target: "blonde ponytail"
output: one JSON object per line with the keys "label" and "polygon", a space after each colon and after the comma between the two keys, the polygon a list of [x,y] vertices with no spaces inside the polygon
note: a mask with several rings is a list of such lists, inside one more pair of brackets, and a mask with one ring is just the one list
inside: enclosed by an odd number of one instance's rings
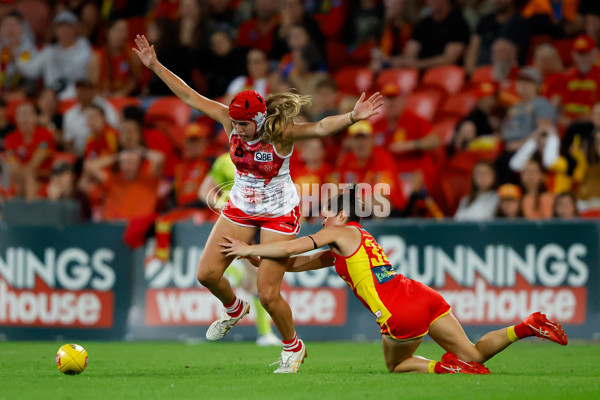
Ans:
{"label": "blonde ponytail", "polygon": [[292,119],[300,113],[302,107],[311,104],[312,100],[310,96],[304,96],[294,93],[282,93],[269,95],[266,99],[267,115],[264,125],[264,130],[263,137],[267,142],[271,142],[282,133],[286,125],[292,122]]}

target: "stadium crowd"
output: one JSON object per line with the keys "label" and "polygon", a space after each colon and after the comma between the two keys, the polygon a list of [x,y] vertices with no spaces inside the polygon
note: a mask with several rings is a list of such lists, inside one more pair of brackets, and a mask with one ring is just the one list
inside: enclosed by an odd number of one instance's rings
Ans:
{"label": "stadium crowd", "polygon": [[309,140],[298,146],[292,157],[292,175],[296,184],[351,183],[389,183],[393,216],[482,220],[523,217],[529,219],[593,217],[600,214],[600,0],[167,0],[143,1],[121,0],[4,0],[0,4],[0,203],[15,199],[59,201],[70,198],[80,204],[83,217],[92,221],[139,220],[170,222],[188,217],[199,223],[217,218],[197,196],[205,177],[215,177],[223,167],[211,169],[215,160],[228,150],[227,138],[221,127],[173,97],[169,89],[141,63],[131,49],[136,34],[145,34],[156,50],[160,61],[199,93],[227,104],[241,90],[254,89],[263,95],[293,90],[313,97],[313,103],[297,120],[311,121],[351,110],[361,92],[382,92],[384,100],[383,112],[370,120],[357,123],[331,141]]}

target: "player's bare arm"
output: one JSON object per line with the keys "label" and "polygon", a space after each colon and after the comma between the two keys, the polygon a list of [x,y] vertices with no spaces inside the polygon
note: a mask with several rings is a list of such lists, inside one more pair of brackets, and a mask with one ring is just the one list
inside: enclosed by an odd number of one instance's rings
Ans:
{"label": "player's bare arm", "polygon": [[[225,253],[229,256],[244,257],[249,257],[256,256],[268,258],[282,258],[294,256],[327,245],[340,250],[342,254],[346,253],[350,254],[357,248],[360,243],[360,234],[356,229],[342,226],[333,226],[325,228],[314,234],[296,239],[291,241],[285,241],[256,245],[250,245],[230,237],[224,236],[225,242],[219,243],[222,248],[221,252]],[[328,265],[322,267],[333,265],[332,262]],[[308,260],[300,260],[304,262]]]}
{"label": "player's bare arm", "polygon": [[356,122],[369,118],[379,113],[378,109],[383,105],[383,96],[378,92],[367,99],[365,93],[362,93],[353,110],[348,113],[324,118],[318,122],[290,124],[283,133],[283,141],[295,141],[313,138],[321,138],[335,135]]}
{"label": "player's bare arm", "polygon": [[209,99],[199,94],[182,80],[166,68],[159,62],[153,44],[151,46],[144,35],[137,35],[135,41],[137,48],[132,49],[138,56],[141,62],[158,76],[173,92],[178,97],[189,106],[206,114],[211,118],[223,125],[228,134],[231,132],[231,121],[229,117],[227,106],[215,101]]}
{"label": "player's bare arm", "polygon": [[333,266],[334,262],[333,256],[330,250],[322,250],[306,255],[298,255],[289,258],[286,271],[289,272],[300,272],[325,268]]}
{"label": "player's bare arm", "polygon": [[[333,256],[330,250],[322,250],[305,255],[299,255],[291,257],[288,260],[286,272],[300,272],[325,268],[333,266],[334,262]],[[256,256],[243,257],[250,262],[255,267],[259,268],[261,257]]]}

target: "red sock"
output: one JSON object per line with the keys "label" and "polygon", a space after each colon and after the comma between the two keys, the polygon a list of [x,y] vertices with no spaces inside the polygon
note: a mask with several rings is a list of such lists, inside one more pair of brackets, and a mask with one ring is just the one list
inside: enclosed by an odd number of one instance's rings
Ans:
{"label": "red sock", "polygon": [[516,336],[520,339],[521,339],[535,335],[533,331],[523,322],[520,323],[514,326],[514,331]]}
{"label": "red sock", "polygon": [[282,340],[284,351],[292,352],[296,352],[301,350],[302,346],[302,342],[298,339],[296,332],[295,331],[294,336],[291,340],[287,341],[286,340]]}
{"label": "red sock", "polygon": [[232,303],[228,304],[224,304],[225,310],[228,315],[233,318],[237,317],[241,314],[243,306],[243,302],[236,296]]}

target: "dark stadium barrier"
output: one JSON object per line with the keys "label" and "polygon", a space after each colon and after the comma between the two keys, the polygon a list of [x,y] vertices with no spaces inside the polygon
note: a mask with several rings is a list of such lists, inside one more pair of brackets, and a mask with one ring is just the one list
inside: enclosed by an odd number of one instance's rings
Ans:
{"label": "dark stadium barrier", "polygon": [[[220,303],[196,282],[196,265],[211,227],[177,224],[173,233],[172,261],[164,263],[151,259],[151,245],[145,250],[131,252],[121,242],[122,226],[100,224],[59,228],[0,227],[0,334],[7,339],[53,339],[58,336],[76,339],[202,339],[207,327],[221,310]],[[475,339],[488,331],[517,322],[534,310],[541,309],[565,325],[570,338],[598,339],[600,335],[600,223],[591,221],[561,222],[496,222],[487,224],[419,221],[378,221],[366,223],[366,227],[381,244],[394,268],[409,277],[425,282],[443,293],[470,336]],[[379,334],[374,318],[358,301],[332,269],[286,275],[282,291],[291,306],[299,334],[308,340],[377,339]],[[226,340],[248,340],[256,337],[252,313],[227,335]],[[320,226],[304,224],[301,235],[317,231]]]}
{"label": "dark stadium barrier", "polygon": [[94,339],[122,339],[127,330],[127,316],[130,304],[132,262],[132,253],[122,241],[123,226],[102,224],[61,227],[0,226],[0,338],[14,340],[55,339],[59,338],[85,340]]}

